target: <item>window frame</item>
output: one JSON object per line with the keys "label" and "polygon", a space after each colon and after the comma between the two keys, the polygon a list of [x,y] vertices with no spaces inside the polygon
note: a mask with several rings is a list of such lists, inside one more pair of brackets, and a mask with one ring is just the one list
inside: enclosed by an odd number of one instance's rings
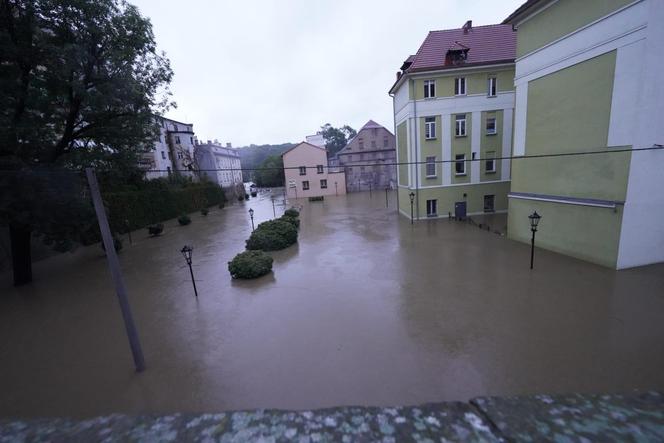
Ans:
{"label": "window frame", "polygon": [[[459,154],[455,155],[455,176],[466,176],[467,174],[466,161],[466,155],[464,154]],[[458,167],[460,164],[463,168],[463,172],[458,172]]]}
{"label": "window frame", "polygon": [[[485,127],[486,135],[497,135],[497,119],[496,115],[491,117],[487,116],[485,120]],[[490,120],[493,120],[493,132],[490,132],[488,125]]]}
{"label": "window frame", "polygon": [[[496,155],[495,151],[489,151],[486,153],[485,160],[485,173],[496,173],[497,171],[496,159]],[[490,161],[493,167],[494,168],[490,169],[487,167]]]}
{"label": "window frame", "polygon": [[424,86],[424,90],[423,95],[425,99],[429,99],[437,97],[436,96],[436,81],[434,80],[424,80],[423,84]]}
{"label": "window frame", "polygon": [[497,97],[497,77],[495,76],[490,76],[488,77],[487,90],[487,97]]}
{"label": "window frame", "polygon": [[307,180],[305,180],[301,182],[302,184],[302,190],[310,190],[310,182]]}
{"label": "window frame", "polygon": [[181,144],[180,138],[179,136],[175,136],[175,144],[179,145],[180,144]]}
{"label": "window frame", "polygon": [[328,188],[327,183],[327,179],[321,179],[320,182],[320,188],[322,189],[326,189]]}
{"label": "window frame", "polygon": [[[463,114],[455,114],[455,137],[466,137],[467,135],[467,118],[465,113]],[[462,127],[463,129],[463,133],[461,133],[460,129],[460,125],[461,121],[463,123]]]}
{"label": "window frame", "polygon": [[323,174],[324,172],[324,166],[322,165],[317,165],[317,174]]}
{"label": "window frame", "polygon": [[463,77],[455,77],[455,86],[454,93],[455,91],[455,96],[466,96],[467,94],[467,87],[466,78],[465,76]]}
{"label": "window frame", "polygon": [[[437,199],[427,199],[426,202],[426,213],[427,217],[436,217],[438,216],[437,211]],[[429,209],[434,209],[433,211]]]}
{"label": "window frame", "polygon": [[[437,176],[437,170],[436,157],[434,156],[427,156],[425,160],[425,176],[427,179],[432,178],[436,178]],[[433,167],[433,172],[431,175],[430,172],[430,167]]]}
{"label": "window frame", "polygon": [[436,138],[436,117],[434,116],[430,116],[428,117],[424,117],[425,133],[425,139],[428,140],[435,140]]}
{"label": "window frame", "polygon": [[306,166],[299,166],[299,175],[301,176],[305,176],[306,174]]}

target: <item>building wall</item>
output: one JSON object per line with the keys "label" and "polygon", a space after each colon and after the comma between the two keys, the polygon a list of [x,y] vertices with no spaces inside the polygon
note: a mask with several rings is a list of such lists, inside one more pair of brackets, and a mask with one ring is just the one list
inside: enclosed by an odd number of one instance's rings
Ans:
{"label": "building wall", "polygon": [[535,44],[543,46],[517,61],[514,155],[561,154],[573,152],[596,151],[600,154],[516,160],[512,162],[512,191],[586,199],[599,199],[618,202],[616,209],[594,207],[583,202],[572,205],[548,201],[534,201],[511,197],[509,207],[509,237],[526,242],[530,241],[530,230],[522,228],[528,214],[535,210],[543,216],[537,236],[538,245],[552,250],[614,268],[619,268],[664,261],[664,226],[655,220],[664,218],[664,196],[651,190],[664,188],[664,174],[656,173],[654,165],[664,163],[664,152],[613,152],[626,149],[650,147],[663,136],[664,88],[654,73],[664,70],[664,35],[660,25],[664,19],[664,3],[656,0],[576,2],[560,0],[519,26],[517,37],[521,48]]}
{"label": "building wall", "polygon": [[424,100],[424,81],[431,80],[435,80],[435,97],[454,97],[455,78],[460,77],[466,77],[466,95],[472,95],[476,94],[483,95],[487,94],[489,76],[497,78],[497,92],[514,91],[513,77],[514,79],[514,68],[497,67],[495,68],[486,68],[480,72],[474,72],[454,71],[446,73],[440,73],[432,74],[415,79],[414,84],[414,94],[417,100]]}
{"label": "building wall", "polygon": [[[286,191],[289,198],[304,198],[337,194],[340,195],[346,193],[346,185],[344,173],[336,172],[330,172],[327,161],[327,154],[326,150],[304,143],[302,143],[284,154],[283,157]],[[306,167],[306,174],[301,176],[298,168],[302,166]],[[327,189],[321,188],[320,180],[327,180]],[[324,172],[321,174],[317,173],[317,166],[322,164]],[[303,189],[303,181],[309,181],[309,190]],[[293,188],[291,184],[295,184]]]}
{"label": "building wall", "polygon": [[[397,134],[397,146],[398,148],[397,163],[404,163],[408,162],[408,143],[407,122],[405,121],[398,125],[396,130]],[[409,186],[408,171],[408,164],[400,164],[398,167],[398,186]]]}
{"label": "building wall", "polygon": [[377,128],[363,128],[358,133],[337,155],[338,165],[345,169],[348,192],[363,190],[367,190],[369,185],[377,188],[392,187],[396,186],[396,143],[394,135],[384,127]]}

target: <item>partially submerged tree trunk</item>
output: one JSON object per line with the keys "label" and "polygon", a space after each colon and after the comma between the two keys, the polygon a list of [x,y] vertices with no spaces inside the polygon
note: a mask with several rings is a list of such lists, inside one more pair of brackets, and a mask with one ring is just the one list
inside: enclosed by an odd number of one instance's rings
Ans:
{"label": "partially submerged tree trunk", "polygon": [[14,224],[10,224],[9,228],[13,266],[14,286],[19,286],[32,282],[31,238],[31,233],[30,229],[24,226]]}

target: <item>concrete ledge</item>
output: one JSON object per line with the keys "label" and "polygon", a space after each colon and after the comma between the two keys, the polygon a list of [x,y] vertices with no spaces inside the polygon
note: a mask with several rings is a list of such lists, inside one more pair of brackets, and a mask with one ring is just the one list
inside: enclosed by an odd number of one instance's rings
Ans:
{"label": "concrete ledge", "polygon": [[512,441],[664,441],[664,395],[655,392],[641,394],[619,395],[585,395],[517,397],[503,398],[491,397],[474,399],[469,403],[454,402],[430,404],[413,407],[342,407],[309,411],[263,410],[209,414],[187,414],[132,416],[118,414],[84,420],[56,419],[0,420],[0,441],[295,441],[306,442],[341,441],[345,442],[364,441],[480,441],[485,442]]}

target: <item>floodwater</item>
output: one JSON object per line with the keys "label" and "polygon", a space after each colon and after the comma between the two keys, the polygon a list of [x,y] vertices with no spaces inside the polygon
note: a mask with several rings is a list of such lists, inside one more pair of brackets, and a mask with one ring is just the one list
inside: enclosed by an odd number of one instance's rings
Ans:
{"label": "floodwater", "polygon": [[[192,224],[183,228],[170,220],[162,237],[148,239],[146,231],[134,232],[132,246],[126,240],[120,259],[145,355],[147,371],[136,374],[104,256],[98,245],[36,263],[35,283],[15,290],[4,275],[0,300],[0,416],[88,416],[113,412],[144,413],[194,412],[254,408],[311,408],[344,405],[398,405],[448,400],[466,400],[474,396],[577,392],[617,392],[635,389],[664,389],[664,266],[658,265],[618,272],[538,249],[534,271],[528,270],[530,247],[463,223],[439,219],[414,224],[396,214],[393,194],[386,210],[382,191],[326,198],[325,202],[297,201],[303,206],[299,245],[274,254],[274,273],[255,281],[231,281],[226,263],[241,250],[252,228],[246,210],[253,207],[257,223],[272,217],[272,205],[267,195],[202,216],[194,213]],[[188,271],[179,250],[185,243],[192,244],[199,298],[194,298]],[[506,221],[496,216],[490,223],[500,230]]]}

